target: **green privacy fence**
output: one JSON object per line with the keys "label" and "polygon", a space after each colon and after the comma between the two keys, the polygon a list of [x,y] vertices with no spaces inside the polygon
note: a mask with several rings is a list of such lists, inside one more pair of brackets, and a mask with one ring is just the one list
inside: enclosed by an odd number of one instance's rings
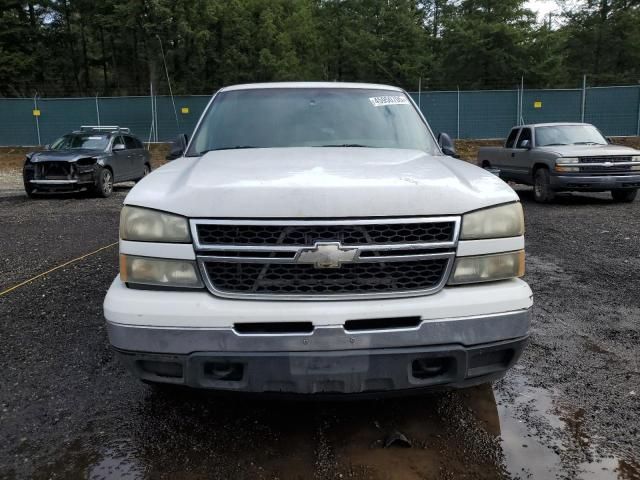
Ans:
{"label": "green privacy fence", "polygon": [[[455,138],[471,138],[476,139],[503,138],[511,127],[517,124],[562,121],[583,121],[595,124],[607,135],[616,136],[640,135],[640,85],[616,87],[593,87],[582,89],[543,90],[459,91],[428,91],[410,94],[426,116],[435,132],[446,132]],[[0,145],[34,145],[50,143],[57,137],[82,125],[118,125],[128,127],[144,141],[170,141],[180,133],[191,134],[199,117],[209,101],[210,96],[177,96],[173,98],[166,96],[140,97],[103,97],[16,99],[0,98]]]}

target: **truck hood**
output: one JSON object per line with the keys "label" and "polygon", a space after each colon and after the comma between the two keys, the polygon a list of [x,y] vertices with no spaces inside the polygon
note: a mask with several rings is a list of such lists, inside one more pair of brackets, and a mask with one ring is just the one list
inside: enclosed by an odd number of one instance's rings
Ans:
{"label": "truck hood", "polygon": [[82,158],[101,156],[104,152],[100,150],[84,149],[74,149],[72,150],[47,150],[31,153],[30,160],[32,163],[56,161],[69,162],[74,162]]}
{"label": "truck hood", "polygon": [[201,157],[181,158],[159,168],[136,185],[125,198],[125,204],[147,207],[191,217],[298,218],[320,218],[459,214],[493,205],[518,200],[516,193],[499,178],[471,164],[444,156],[430,156],[421,151],[377,148],[324,148],[303,147],[212,151]]}
{"label": "truck hood", "polygon": [[564,146],[557,146],[539,147],[538,150],[551,152],[564,157],[577,157],[600,156],[619,156],[640,155],[640,151],[637,150],[630,147],[615,145],[568,145]]}

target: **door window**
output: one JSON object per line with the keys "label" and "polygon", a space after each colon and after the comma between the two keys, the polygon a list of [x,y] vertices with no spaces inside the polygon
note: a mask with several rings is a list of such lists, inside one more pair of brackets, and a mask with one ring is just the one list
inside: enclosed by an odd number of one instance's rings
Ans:
{"label": "door window", "polygon": [[512,129],[507,139],[505,144],[505,148],[513,148],[518,134],[519,133],[519,129],[517,128],[513,128],[515,129]]}
{"label": "door window", "polygon": [[523,148],[522,143],[526,140],[528,140],[530,146],[532,143],[532,133],[530,128],[524,128],[526,129],[522,129],[521,133],[518,139],[517,146],[517,148]]}
{"label": "door window", "polygon": [[124,136],[125,146],[127,150],[135,149],[139,148],[133,138],[129,136]]}

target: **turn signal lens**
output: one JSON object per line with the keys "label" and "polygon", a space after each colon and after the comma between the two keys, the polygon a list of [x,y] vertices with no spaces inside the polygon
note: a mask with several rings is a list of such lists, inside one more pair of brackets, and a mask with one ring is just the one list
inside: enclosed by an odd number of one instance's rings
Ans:
{"label": "turn signal lens", "polygon": [[195,262],[186,260],[163,259],[131,256],[127,255],[120,255],[120,277],[122,281],[127,283],[182,288],[202,288],[203,285],[200,279]]}
{"label": "turn signal lens", "polygon": [[457,258],[449,282],[450,285],[454,285],[486,282],[519,277],[523,276],[525,272],[525,251],[521,251],[482,256],[462,257]]}

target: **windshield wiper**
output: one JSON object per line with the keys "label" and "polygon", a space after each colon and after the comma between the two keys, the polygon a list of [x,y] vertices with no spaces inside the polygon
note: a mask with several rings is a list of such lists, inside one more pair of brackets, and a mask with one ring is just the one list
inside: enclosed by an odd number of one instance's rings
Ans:
{"label": "windshield wiper", "polygon": [[313,147],[334,147],[338,148],[343,147],[348,147],[369,148],[378,148],[367,145],[357,144],[327,144],[325,145],[317,145]]}
{"label": "windshield wiper", "polygon": [[261,148],[256,146],[250,145],[234,145],[236,146],[222,147],[209,149],[199,153],[201,155],[210,151],[226,150],[239,149],[244,149]]}
{"label": "windshield wiper", "polygon": [[605,145],[600,143],[591,141],[586,141],[588,142],[575,142],[572,144],[577,145]]}
{"label": "windshield wiper", "polygon": [[552,146],[565,146],[568,144],[564,143],[552,143],[550,144],[540,145],[541,147]]}

